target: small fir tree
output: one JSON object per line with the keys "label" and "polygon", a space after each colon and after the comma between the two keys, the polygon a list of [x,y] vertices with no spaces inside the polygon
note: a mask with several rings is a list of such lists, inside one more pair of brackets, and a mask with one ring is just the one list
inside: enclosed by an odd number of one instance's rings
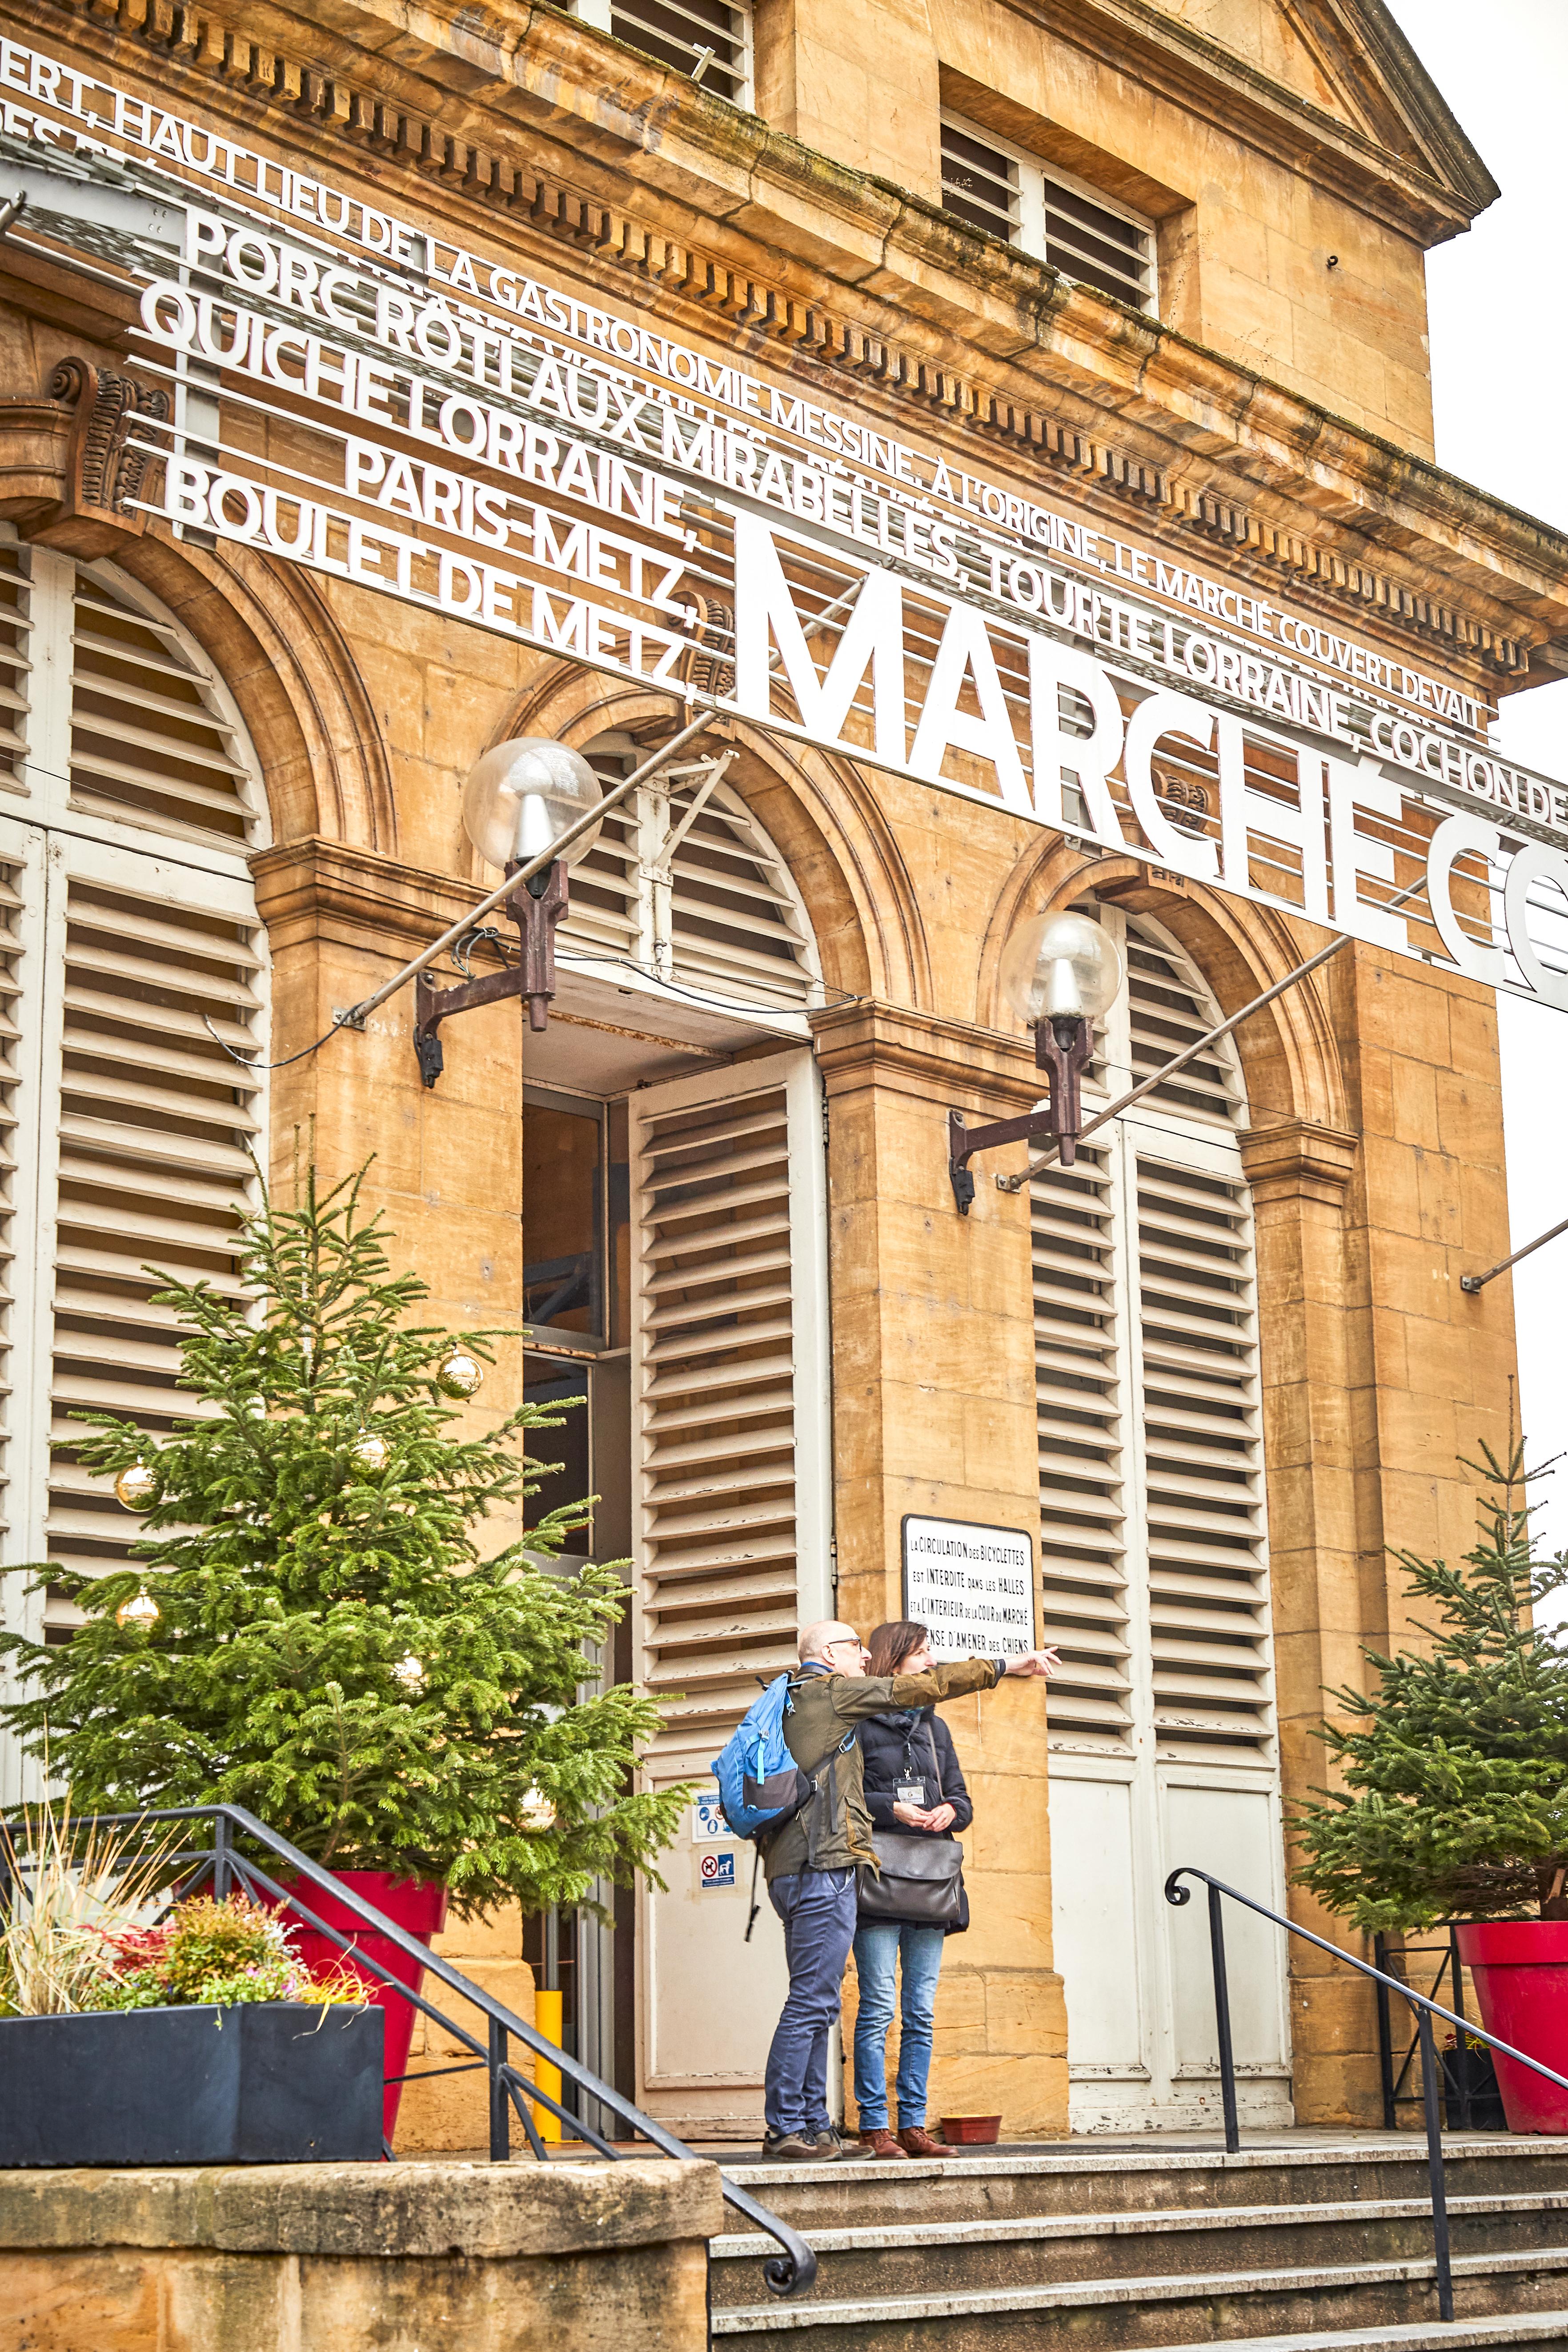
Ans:
{"label": "small fir tree", "polygon": [[1526,1617],[1568,1583],[1568,1554],[1539,1565],[1534,1559],[1521,1448],[1513,1449],[1504,1468],[1486,1448],[1484,1465],[1464,1464],[1483,1481],[1477,1544],[1458,1568],[1399,1551],[1413,1597],[1436,1608],[1429,1654],[1363,1652],[1377,1680],[1369,1696],[1346,1688],[1326,1694],[1352,1721],[1347,1729],[1330,1723],[1321,1733],[1343,1771],[1343,1786],[1300,1810],[1295,1826],[1307,1857],[1298,1882],[1366,1931],[1423,1928],[1446,1916],[1568,1916],[1568,1654],[1554,1630],[1533,1630]]}
{"label": "small fir tree", "polygon": [[[244,1804],[321,1864],[443,1881],[467,1916],[515,1896],[526,1910],[589,1902],[595,1876],[626,1883],[671,1840],[686,1790],[636,1791],[634,1758],[659,1723],[656,1704],[626,1685],[579,1697],[626,1600],[613,1565],[552,1573],[535,1563],[588,1519],[586,1503],[552,1510],[511,1549],[481,1559],[472,1531],[489,1512],[535,1492],[545,1466],[521,1455],[520,1433],[562,1425],[548,1410],[527,1402],[484,1435],[458,1437],[438,1372],[455,1349],[490,1362],[492,1333],[452,1333],[408,1319],[428,1289],[416,1275],[391,1275],[382,1220],[360,1209],[361,1175],[319,1198],[313,1171],[292,1212],[266,1202],[245,1228],[243,1268],[252,1304],[172,1279],[161,1295],[184,1328],[182,1382],[206,1403],[153,1451],[134,1424],[98,1413],[81,1458],[108,1475],[149,1463],[156,1490],[133,1568],[96,1578],[21,1570],[66,1586],[88,1621],[61,1648],[0,1634],[21,1671],[26,1696],[0,1715],[69,1784],[77,1813],[228,1801]],[[144,1589],[158,1611],[150,1626],[117,1615]]]}

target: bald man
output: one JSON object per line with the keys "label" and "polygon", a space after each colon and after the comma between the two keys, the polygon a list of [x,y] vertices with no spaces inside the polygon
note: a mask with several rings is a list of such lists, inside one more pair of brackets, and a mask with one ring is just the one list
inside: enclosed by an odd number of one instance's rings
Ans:
{"label": "bald man", "polygon": [[826,2074],[829,2035],[840,2011],[842,1979],[857,1923],[856,1864],[874,1860],[856,1726],[871,1716],[931,1705],[994,1687],[1004,1675],[1048,1675],[1056,1670],[1056,1652],[1043,1649],[1012,1660],[977,1657],[878,1679],[867,1675],[868,1653],[850,1625],[826,1620],[805,1629],[799,1639],[800,1673],[791,1683],[792,1706],[784,1718],[784,1738],[795,1760],[816,1784],[811,1802],[769,1838],[763,1851],[770,1899],[784,1926],[790,1988],[772,2044],[766,2070],[764,2156],[795,2161],[836,2158],[842,2150],[826,2112]]}

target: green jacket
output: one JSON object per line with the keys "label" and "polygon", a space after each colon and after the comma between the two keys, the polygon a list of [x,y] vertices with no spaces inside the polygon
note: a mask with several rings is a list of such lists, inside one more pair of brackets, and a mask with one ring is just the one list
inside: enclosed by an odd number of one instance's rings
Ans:
{"label": "green jacket", "polygon": [[994,1687],[1005,1670],[1005,1660],[973,1658],[938,1665],[923,1673],[858,1678],[807,1667],[791,1683],[793,1706],[784,1717],[784,1738],[797,1764],[816,1780],[816,1794],[810,1803],[768,1839],[763,1850],[767,1880],[805,1869],[838,1870],[874,1861],[870,1822],[863,1795],[863,1755],[854,1731],[860,1721],[890,1711],[920,1707]]}

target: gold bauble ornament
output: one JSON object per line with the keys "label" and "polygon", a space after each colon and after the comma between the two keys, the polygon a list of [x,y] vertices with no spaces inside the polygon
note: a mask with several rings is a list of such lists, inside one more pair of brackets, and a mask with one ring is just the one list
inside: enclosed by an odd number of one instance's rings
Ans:
{"label": "gold bauble ornament", "polygon": [[393,1676],[407,1690],[416,1690],[426,1679],[426,1670],[420,1659],[410,1652],[392,1668]]}
{"label": "gold bauble ornament", "polygon": [[385,1470],[389,1458],[389,1449],[384,1440],[374,1432],[363,1433],[353,1446],[352,1454],[355,1466],[367,1475],[378,1475]]}
{"label": "gold bauble ornament", "polygon": [[481,1384],[483,1374],[480,1365],[461,1349],[454,1348],[437,1368],[436,1378],[438,1388],[447,1396],[458,1399],[471,1397]]}
{"label": "gold bauble ornament", "polygon": [[143,1589],[124,1602],[116,1612],[116,1623],[123,1629],[133,1628],[148,1631],[159,1620],[161,1613],[154,1601]]}
{"label": "gold bauble ornament", "polygon": [[121,1504],[129,1509],[141,1512],[150,1509],[157,1499],[159,1482],[155,1471],[146,1464],[139,1462],[122,1470],[116,1478],[114,1490]]}
{"label": "gold bauble ornament", "polygon": [[516,1822],[521,1831],[530,1833],[545,1833],[556,1826],[557,1813],[553,1801],[534,1784],[530,1784],[523,1793],[517,1811]]}

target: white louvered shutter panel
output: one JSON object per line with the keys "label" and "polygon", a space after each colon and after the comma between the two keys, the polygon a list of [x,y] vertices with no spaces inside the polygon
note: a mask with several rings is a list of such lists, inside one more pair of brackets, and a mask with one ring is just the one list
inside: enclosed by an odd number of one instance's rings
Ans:
{"label": "white louvered shutter panel", "polygon": [[1091,1747],[1126,1738],[1131,1724],[1121,1424],[1124,1314],[1119,1290],[1115,1149],[1086,1144],[1072,1170],[1054,1169],[1031,1187],[1044,1637],[1059,1650],[1061,1667],[1050,1695],[1049,1721],[1057,1740]]}
{"label": "white louvered shutter panel", "polygon": [[0,538],[0,797],[21,793],[26,788],[24,776],[28,696],[30,621],[26,551],[13,540]]}
{"label": "white louvered shutter panel", "polygon": [[[558,933],[560,956],[568,965],[606,960],[704,999],[783,1013],[821,1001],[820,974],[809,922],[787,867],[739,794],[723,782],[704,793],[699,761],[656,779],[607,815],[594,846],[571,872],[568,910]],[[586,756],[605,784],[618,782],[648,754],[628,736],[614,733],[589,744]]]}
{"label": "white louvered shutter panel", "polygon": [[[1068,1990],[1071,2116],[1076,2129],[1146,2129],[1202,2122],[1209,1997],[1191,1949],[1176,1953],[1159,1893],[1169,1868],[1184,1861],[1215,1869],[1277,1906],[1284,1887],[1274,1731],[1252,1220],[1237,1131],[1246,1118],[1238,1063],[1223,1042],[1089,1141],[1076,1168],[1046,1170],[1033,1185],[1044,1617],[1063,1662],[1049,1699],[1058,1959]],[[1219,1018],[1207,989],[1184,953],[1152,930],[1108,908],[1101,919],[1125,933],[1130,984],[1109,1017],[1091,1103],[1148,1076]],[[1289,2118],[1288,2028],[1272,1950],[1255,1955],[1268,1980],[1237,2042],[1256,2120],[1272,2126]],[[1087,1907],[1075,1895],[1089,1878],[1099,1893]]]}
{"label": "white louvered shutter panel", "polygon": [[1265,1751],[1270,1738],[1270,1681],[1258,1348],[1250,1217],[1245,1183],[1215,1165],[1184,1165],[1162,1150],[1158,1137],[1135,1148],[1142,1428],[1155,1732],[1160,1751],[1228,1759],[1242,1750]]}
{"label": "white louvered shutter panel", "polygon": [[[634,1630],[638,1678],[663,1702],[666,1726],[643,1761],[650,1783],[707,1782],[710,1764],[763,1682],[795,1663],[797,1627],[831,1612],[831,1489],[823,1134],[818,1072],[803,1049],[646,1089],[632,1096]],[[744,1848],[693,1843],[689,1814],[660,1866],[668,1885],[640,1896],[638,1946],[645,1991],[638,2024],[638,2094],[651,2111],[683,2131],[746,2137],[759,2126],[764,2054],[784,1992],[782,1950],[775,1936],[743,1940],[751,1856]],[[732,1874],[710,1883],[703,1866]]]}
{"label": "white louvered shutter panel", "polygon": [[[175,1327],[146,1265],[236,1289],[236,1224],[255,1193],[247,1146],[260,1141],[264,1083],[223,1051],[265,1057],[265,947],[244,852],[261,838],[259,775],[236,706],[193,638],[140,587],[106,564],[82,564],[50,550],[0,548],[0,684],[5,675],[5,564],[15,563],[28,621],[19,817],[37,952],[24,961],[22,1050],[37,1072],[25,1118],[36,1179],[40,1291],[14,1372],[47,1412],[30,1418],[27,1522],[9,1534],[10,1555],[89,1572],[121,1560],[138,1523],[80,1464],[79,1412],[105,1410],[142,1422],[153,1440],[195,1402],[176,1387]],[[46,1638],[64,1641],[79,1612],[52,1591],[45,1613]]]}
{"label": "white louvered shutter panel", "polygon": [[823,1368],[803,1386],[803,1376],[823,1348],[820,1289],[821,1129],[810,1056],[789,1055],[650,1090],[633,1097],[637,1267],[634,1297],[635,1471],[643,1679],[668,1706],[661,1749],[710,1759],[766,1679],[794,1662],[804,1536],[810,1594],[821,1589]]}
{"label": "white louvered shutter panel", "polygon": [[[156,1433],[198,1406],[174,1384],[180,1363],[172,1311],[152,1303],[157,1284],[145,1266],[239,1294],[234,1255],[237,1220],[256,1196],[251,1150],[260,1146],[261,1086],[226,1055],[218,1039],[248,1055],[264,1045],[263,950],[248,886],[163,862],[73,847],[66,874],[51,1399],[53,1450],[47,1530],[50,1560],[81,1570],[110,1566],[121,1559],[136,1527],[106,1484],[79,1465],[79,1411],[126,1414]],[[76,1612],[53,1603],[49,1618],[64,1625]]]}
{"label": "white louvered shutter panel", "polygon": [[[1268,1750],[1270,1738],[1268,1613],[1258,1349],[1250,1209],[1234,1131],[1242,1106],[1236,1059],[1224,1044],[1146,1097],[1107,1142],[1092,1138],[1072,1170],[1045,1170],[1032,1186],[1045,1624],[1063,1660],[1050,1716],[1056,1743],[1082,1749],[1152,1738],[1158,1751],[1223,1759]],[[1112,1016],[1105,1085],[1141,1080],[1212,1025],[1217,1015],[1200,979],[1179,951],[1129,924],[1127,998]]]}

